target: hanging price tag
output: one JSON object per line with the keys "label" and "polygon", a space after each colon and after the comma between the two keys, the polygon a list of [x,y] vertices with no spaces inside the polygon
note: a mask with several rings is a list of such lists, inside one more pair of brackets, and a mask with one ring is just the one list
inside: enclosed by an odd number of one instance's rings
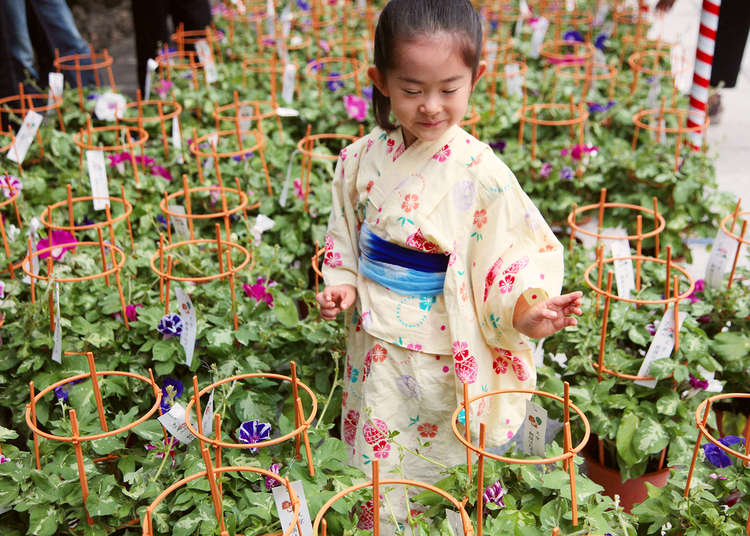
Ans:
{"label": "hanging price tag", "polygon": [[205,407],[204,412],[202,419],[202,425],[203,435],[208,437],[212,434],[213,430],[214,414],[214,390],[211,390],[208,401]]}
{"label": "hanging price tag", "polygon": [[8,159],[17,163],[22,163],[43,119],[42,115],[30,109],[24,118],[23,122],[17,133],[14,141],[6,154]]}
{"label": "hanging price tag", "polygon": [[495,41],[488,40],[485,45],[486,56],[486,60],[489,66],[493,65],[497,56],[498,47],[498,43]]}
{"label": "hanging price tag", "polygon": [[666,125],[664,119],[660,119],[657,134],[657,142],[662,145],[664,145],[667,143],[666,130],[665,132]]}
{"label": "hanging price tag", "polygon": [[276,12],[275,9],[274,0],[267,0],[266,6],[265,31],[268,36],[273,36],[276,34],[275,27]]}
{"label": "hanging price tag", "polygon": [[158,417],[159,422],[165,427],[170,434],[183,444],[189,444],[196,438],[187,427],[185,409],[181,406],[179,402],[175,402],[167,413]]}
{"label": "hanging price tag", "polygon": [[540,51],[547,29],[549,25],[549,21],[543,17],[539,17],[536,22],[532,34],[530,42],[529,57],[534,58],[538,58],[540,55]]}
{"label": "hanging price tag", "polygon": [[183,347],[186,355],[185,364],[189,367],[192,363],[194,352],[196,337],[196,313],[188,294],[179,286],[175,286],[175,293],[179,308],[179,313],[182,319],[182,331],[180,335],[180,343]]}
{"label": "hanging price tag", "polygon": [[176,154],[176,161],[180,164],[184,163],[184,160],[182,152],[182,140],[178,117],[176,114],[172,119],[172,127],[171,132],[172,144],[175,150]]}
{"label": "hanging price tag", "polygon": [[290,104],[293,102],[295,85],[297,66],[290,63],[285,66],[282,81],[282,98],[285,103]]}
{"label": "hanging price tag", "polygon": [[[209,156],[211,157],[206,158],[204,162],[203,167],[204,174],[210,173],[214,165],[214,160],[213,156]],[[208,137],[208,141],[213,149],[216,152],[216,146],[218,142],[218,134],[213,134]]]}
{"label": "hanging price tag", "polygon": [[210,84],[218,80],[218,74],[216,66],[209,43],[204,39],[196,41],[194,45],[200,61],[204,68],[207,82]]}
{"label": "hanging price tag", "polygon": [[[277,486],[272,489],[273,495],[281,525],[283,531],[286,532],[292,523],[293,513],[293,507],[286,487],[282,486]],[[309,511],[301,481],[295,481],[290,483],[300,502],[300,508],[298,522],[301,529],[301,535],[299,533],[295,527],[290,536],[312,536],[313,534]]]}
{"label": "hanging price tag", "polygon": [[540,406],[529,400],[526,400],[526,414],[524,422],[524,428],[522,448],[523,452],[528,455],[544,456],[545,452],[545,437],[548,419],[546,410]]}
{"label": "hanging price tag", "polygon": [[506,75],[506,82],[508,94],[517,97],[522,97],[522,77],[521,77],[519,64],[515,63],[510,64],[505,64],[504,71]]}
{"label": "hanging price tag", "polygon": [[[659,359],[667,358],[671,354],[674,344],[676,330],[680,329],[688,313],[683,311],[679,311],[679,325],[675,328],[674,317],[674,311],[671,306],[664,314],[659,325],[639,371],[637,376],[648,376],[651,363]],[[655,388],[657,380],[637,380],[635,383],[642,386],[650,388]]]}
{"label": "hanging price tag", "polygon": [[145,100],[149,100],[151,91],[153,77],[153,73],[155,72],[158,67],[158,63],[153,59],[149,58],[147,61],[146,71],[145,88],[144,87]]}
{"label": "hanging price tag", "polygon": [[706,285],[711,288],[719,288],[722,284],[728,258],[731,253],[735,251],[736,247],[736,241],[719,229],[713,243],[707,264],[705,278]]}
{"label": "hanging price tag", "polygon": [[465,536],[463,525],[459,512],[450,509],[446,509],[445,512],[448,523],[453,533],[453,536]]}
{"label": "hanging price tag", "polygon": [[104,199],[109,197],[108,185],[103,151],[93,150],[88,150],[86,153],[86,159],[92,194],[94,210],[104,210],[109,204],[109,199]]}
{"label": "hanging price tag", "polygon": [[592,23],[594,27],[598,27],[604,24],[610,9],[608,2],[600,2],[595,13]]}
{"label": "hanging price tag", "polygon": [[183,240],[189,240],[190,238],[189,228],[187,223],[187,219],[184,217],[186,213],[185,208],[181,205],[170,205],[170,211],[181,216],[171,216],[170,220],[174,228],[177,235]]}
{"label": "hanging price tag", "polygon": [[54,308],[55,328],[53,336],[53,342],[54,340],[52,355],[52,360],[61,364],[62,354],[61,318],[60,311],[59,287],[58,283],[55,279],[54,286]]}
{"label": "hanging price tag", "polygon": [[48,100],[47,105],[48,107],[52,106],[57,99],[62,97],[64,86],[64,78],[62,73],[49,72],[48,77]]}
{"label": "hanging price tag", "polygon": [[[253,107],[246,105],[240,107],[238,111],[238,115],[239,125],[241,131],[249,131],[251,126],[252,116],[253,118],[254,112]],[[244,136],[243,139],[244,142]]]}
{"label": "hanging price tag", "polygon": [[[635,280],[632,259],[613,261],[618,295],[621,297],[630,298],[631,294],[635,289]],[[613,258],[624,257],[632,256],[628,239],[617,240],[609,239],[605,241],[609,248]],[[609,230],[606,234],[613,236],[627,236],[626,230],[620,228]]]}
{"label": "hanging price tag", "polygon": [[566,10],[569,12],[574,11],[576,6],[575,5],[575,0],[565,0],[565,2]]}

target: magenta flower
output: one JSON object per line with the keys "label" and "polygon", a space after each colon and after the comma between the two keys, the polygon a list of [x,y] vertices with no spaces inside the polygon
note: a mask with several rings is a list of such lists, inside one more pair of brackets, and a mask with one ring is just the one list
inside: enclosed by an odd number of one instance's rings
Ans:
{"label": "magenta flower", "polygon": [[160,97],[163,98],[168,95],[171,90],[172,90],[173,84],[170,80],[159,80],[155,86],[155,90]]}
{"label": "magenta flower", "polygon": [[173,178],[170,172],[163,166],[152,165],[149,170],[152,176],[160,176],[168,181],[172,181]]}
{"label": "magenta flower", "polygon": [[690,386],[694,389],[704,390],[708,388],[709,384],[708,380],[698,378],[692,375],[692,372],[689,376],[689,382]]}
{"label": "magenta flower", "polygon": [[541,177],[545,178],[549,176],[552,170],[552,164],[548,162],[545,162],[541,167],[539,173]]}
{"label": "magenta flower", "polygon": [[293,183],[294,191],[295,189],[295,194],[298,198],[303,200],[304,198],[304,194],[302,186],[302,183],[300,178],[296,178]]}
{"label": "magenta flower", "polygon": [[129,322],[130,321],[137,321],[137,308],[141,308],[144,306],[140,304],[135,304],[137,305],[127,305],[126,308],[126,316]]}
{"label": "magenta flower", "polygon": [[130,153],[126,152],[119,153],[108,155],[110,162],[109,166],[114,167],[122,163],[131,161],[131,157]]}
{"label": "magenta flower", "polygon": [[10,459],[1,454],[0,455],[0,464],[8,462],[12,461]]}
{"label": "magenta flower", "polygon": [[266,285],[266,277],[259,276],[255,285],[245,284],[242,286],[243,290],[247,296],[254,299],[258,302],[265,302],[269,307],[273,307],[273,295],[267,292],[267,288],[276,285],[276,282],[270,280]]}
{"label": "magenta flower", "polygon": [[22,184],[20,180],[16,177],[9,174],[5,174],[0,177],[0,188],[2,189],[3,193],[6,198],[10,198],[14,195],[18,193],[22,190]]}
{"label": "magenta flower", "polygon": [[[155,160],[149,156],[143,155],[136,155],[134,159],[136,163],[141,165],[146,168],[150,168],[155,165]],[[128,159],[130,158],[128,154]]]}
{"label": "magenta flower", "polygon": [[[275,487],[276,487],[282,484],[279,480],[266,476],[265,477],[265,486],[268,491],[270,491]],[[269,471],[278,475],[280,475],[280,464],[274,463],[269,467]]]}
{"label": "magenta flower", "polygon": [[366,99],[353,95],[345,95],[344,100],[347,114],[351,118],[361,122],[366,119],[369,104]]}
{"label": "magenta flower", "polygon": [[68,250],[75,250],[78,241],[75,238],[70,232],[62,230],[53,230],[48,238],[44,238],[39,240],[36,245],[36,252],[47,248],[52,247],[51,251],[45,251],[39,255],[39,259],[45,259],[51,255],[54,260],[60,260]]}
{"label": "magenta flower", "polygon": [[657,330],[654,324],[652,323],[650,323],[646,325],[646,328],[647,330],[652,336],[655,335]]}
{"label": "magenta flower", "polygon": [[483,495],[484,503],[486,504],[491,502],[501,507],[505,506],[502,498],[505,492],[499,480],[486,489]]}
{"label": "magenta flower", "polygon": [[700,299],[696,294],[705,292],[705,281],[702,279],[700,279],[695,281],[694,289],[691,293],[687,298],[691,304],[701,300]]}
{"label": "magenta flower", "polygon": [[[175,463],[175,455],[176,457],[175,447],[179,441],[175,438],[170,436],[170,438],[161,440],[164,447],[169,446],[169,454],[172,459],[171,467],[174,467]],[[149,443],[145,447],[147,451],[156,450],[160,450],[163,448]],[[156,453],[156,458],[164,458],[164,451]]]}

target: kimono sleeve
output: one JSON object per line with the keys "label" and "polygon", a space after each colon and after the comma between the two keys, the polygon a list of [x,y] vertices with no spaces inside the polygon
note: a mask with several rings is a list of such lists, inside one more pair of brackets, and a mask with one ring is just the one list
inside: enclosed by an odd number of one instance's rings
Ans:
{"label": "kimono sleeve", "polygon": [[357,164],[347,157],[347,149],[344,149],[337,160],[332,187],[332,206],[325,241],[325,250],[322,270],[326,286],[348,284],[356,286],[358,266],[358,236],[359,222],[356,212],[357,201],[356,178]]}
{"label": "kimono sleeve", "polygon": [[494,186],[479,189],[478,209],[474,214],[473,222],[474,232],[481,232],[482,240],[471,240],[467,253],[477,316],[483,337],[489,346],[515,350],[529,347],[525,343],[526,337],[513,328],[513,313],[517,301],[522,293],[529,304],[560,294],[563,276],[563,248],[533,203],[523,191],[511,171],[502,163]]}

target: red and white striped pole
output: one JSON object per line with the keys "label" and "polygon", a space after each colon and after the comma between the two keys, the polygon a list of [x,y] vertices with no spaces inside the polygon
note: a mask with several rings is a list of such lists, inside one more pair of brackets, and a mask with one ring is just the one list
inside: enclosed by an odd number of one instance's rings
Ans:
{"label": "red and white striped pole", "polygon": [[[703,0],[696,54],[693,79],[689,100],[690,106],[687,123],[688,128],[699,126],[705,124],[710,81],[721,0]],[[702,144],[703,129],[690,134],[690,145],[695,150],[699,150]]]}

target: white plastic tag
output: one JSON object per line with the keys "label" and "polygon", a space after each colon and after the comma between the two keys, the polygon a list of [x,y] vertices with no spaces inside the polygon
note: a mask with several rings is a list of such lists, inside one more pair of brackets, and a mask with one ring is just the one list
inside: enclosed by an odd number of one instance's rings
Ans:
{"label": "white plastic tag", "polygon": [[[674,311],[671,306],[664,314],[659,325],[639,371],[637,376],[648,376],[651,362],[668,357],[673,350],[676,330],[680,329],[688,313],[683,311],[679,311],[679,325],[675,329],[674,318]],[[656,386],[657,380],[637,380],[635,383],[644,387],[653,388]]]}
{"label": "white plastic tag", "polygon": [[23,122],[17,133],[14,141],[6,154],[8,159],[17,163],[22,163],[43,119],[42,115],[30,109],[24,118]]}
{"label": "white plastic tag", "polygon": [[646,108],[652,108],[656,106],[658,97],[660,92],[662,75],[654,75],[653,79],[649,84],[650,86],[646,101]]}
{"label": "white plastic tag", "polygon": [[463,525],[459,512],[450,509],[446,509],[445,512],[448,523],[453,533],[453,536],[465,536]]}
{"label": "white plastic tag", "polygon": [[610,8],[608,2],[601,2],[598,7],[593,20],[592,23],[594,27],[598,27],[602,25],[605,21],[609,12]]}
{"label": "white plastic tag", "polygon": [[540,55],[541,46],[544,40],[547,29],[549,25],[549,21],[544,17],[538,18],[532,34],[530,42],[529,57],[534,58],[538,58]]}
{"label": "white plastic tag", "polygon": [[212,54],[210,45],[204,38],[195,42],[194,46],[199,57],[199,61],[203,64],[206,76],[206,80],[210,84],[218,80],[218,74],[215,62]]}
{"label": "white plastic tag", "polygon": [[722,284],[727,262],[729,256],[736,248],[736,241],[719,229],[713,243],[707,264],[705,276],[705,282],[708,287],[713,288],[719,288]]}
{"label": "white plastic tag", "polygon": [[55,328],[53,336],[53,342],[54,340],[52,355],[52,360],[61,364],[62,354],[61,318],[60,310],[59,287],[58,283],[55,279],[54,286],[54,308]]}
{"label": "white plastic tag", "polygon": [[172,144],[174,148],[177,155],[176,158],[177,163],[182,164],[184,160],[182,152],[182,141],[180,129],[178,116],[176,114],[172,119],[172,128],[171,130]]}
{"label": "white plastic tag", "polygon": [[[290,526],[293,516],[293,506],[290,500],[288,491],[284,485],[271,488],[281,524],[282,531],[286,532]],[[300,508],[298,521],[302,534],[300,535],[295,526],[289,536],[312,536],[313,534],[309,511],[301,481],[294,481],[290,483],[300,502]]]}
{"label": "white plastic tag", "polygon": [[182,205],[170,205],[170,212],[178,214],[182,216],[171,216],[170,221],[172,224],[178,237],[184,240],[189,240],[190,236],[189,229],[186,218],[182,217],[186,214],[185,209]]}
{"label": "white plastic tag", "polygon": [[282,78],[282,99],[285,103],[290,104],[293,102],[297,67],[296,64],[292,64],[290,63],[285,66]]}
{"label": "white plastic tag", "polygon": [[708,381],[708,387],[704,390],[707,392],[714,392],[719,393],[723,391],[723,386],[720,381],[715,379],[715,372],[710,372],[701,366],[697,365],[697,370],[704,380]]}
{"label": "white plastic tag", "polygon": [[246,105],[240,107],[238,111],[238,117],[240,129],[242,131],[249,131],[251,125],[252,117],[254,113],[253,107]]}
{"label": "white plastic tag", "polygon": [[267,35],[271,36],[275,36],[275,25],[276,13],[275,9],[274,0],[267,0],[266,7],[265,29]]}
{"label": "white plastic tag", "polygon": [[214,414],[214,390],[211,390],[207,404],[206,404],[202,418],[202,425],[203,435],[208,437],[212,434],[213,430]]}
{"label": "white plastic tag", "polygon": [[180,442],[184,444],[190,444],[196,437],[191,433],[187,427],[185,409],[181,406],[179,402],[174,402],[169,411],[165,414],[158,417],[159,422],[166,428],[168,432]]}
{"label": "white plastic tag", "polygon": [[186,355],[185,364],[189,367],[192,363],[194,352],[196,337],[196,315],[195,310],[188,294],[179,286],[175,286],[175,294],[179,308],[179,313],[182,319],[182,330],[180,336],[180,343],[183,347]]}
{"label": "white plastic tag", "polygon": [[664,145],[667,143],[667,138],[665,128],[666,128],[665,119],[660,119],[657,134],[657,140],[659,144]]}
{"label": "white plastic tag", "polygon": [[565,2],[566,10],[570,12],[575,10],[575,0],[565,0]]}
{"label": "white plastic tag", "polygon": [[63,93],[64,85],[64,78],[62,73],[49,72],[48,77],[48,100],[47,105],[48,107],[53,105],[56,99],[62,97]]}
{"label": "white plastic tag", "polygon": [[521,77],[519,64],[515,63],[505,65],[504,69],[506,77],[506,85],[509,96],[522,97],[522,77]]}
{"label": "white plastic tag", "polygon": [[[211,157],[206,158],[204,162],[203,167],[204,174],[210,173],[214,165],[214,160],[213,156],[209,156]],[[216,145],[218,142],[218,134],[213,134],[208,137],[208,141],[212,148],[216,151]]]}
{"label": "white plastic tag", "polygon": [[150,58],[147,60],[145,86],[144,90],[145,100],[149,100],[151,91],[153,77],[153,73],[155,72],[158,67],[158,63],[154,59]]}
{"label": "white plastic tag", "polygon": [[529,400],[526,401],[526,414],[524,422],[524,430],[522,448],[523,452],[528,455],[544,456],[545,452],[545,437],[548,419],[546,410],[540,406]]}
{"label": "white plastic tag", "polygon": [[497,56],[498,46],[497,42],[495,41],[488,40],[485,45],[486,59],[487,63],[491,66],[493,65]]}
{"label": "white plastic tag", "polygon": [[108,185],[103,151],[93,150],[88,150],[86,153],[86,159],[92,194],[94,198],[93,203],[94,210],[104,210],[109,204],[109,199],[101,199],[109,197]]}
{"label": "white plastic tag", "polygon": [[292,108],[284,107],[278,107],[275,111],[277,116],[284,117],[296,117],[300,115],[298,110]]}
{"label": "white plastic tag", "polygon": [[[613,260],[618,296],[626,298],[630,298],[631,294],[635,289],[635,281],[632,260]],[[631,257],[631,252],[628,239],[616,240],[609,239],[605,241],[609,247],[613,258],[624,257]],[[606,233],[612,236],[627,236],[626,230],[618,228]]]}
{"label": "white plastic tag", "polygon": [[524,18],[530,17],[532,13],[530,9],[526,0],[519,0],[519,9],[522,16]]}

